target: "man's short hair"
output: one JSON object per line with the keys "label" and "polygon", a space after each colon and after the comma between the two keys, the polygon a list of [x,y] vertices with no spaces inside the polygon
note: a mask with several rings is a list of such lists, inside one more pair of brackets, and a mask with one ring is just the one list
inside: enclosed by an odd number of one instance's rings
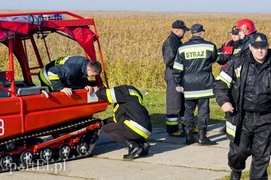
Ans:
{"label": "man's short hair", "polygon": [[96,60],[94,61],[90,61],[87,66],[91,69],[94,71],[92,72],[95,72],[99,74],[102,72],[102,68],[101,63]]}

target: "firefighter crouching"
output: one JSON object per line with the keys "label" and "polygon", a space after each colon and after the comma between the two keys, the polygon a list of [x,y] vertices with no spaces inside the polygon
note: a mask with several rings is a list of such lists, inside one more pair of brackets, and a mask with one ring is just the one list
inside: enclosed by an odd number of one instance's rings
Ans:
{"label": "firefighter crouching", "polygon": [[102,127],[101,132],[108,136],[112,140],[120,142],[124,142],[125,145],[128,149],[128,153],[122,157],[125,159],[132,159],[137,156],[144,156],[148,155],[150,146],[145,140],[150,136],[152,130],[152,126],[148,111],[143,104],[143,97],[139,90],[132,86],[122,85],[110,89],[94,87],[94,91],[98,97],[104,100],[114,104],[113,112],[113,116],[107,119],[104,126]]}

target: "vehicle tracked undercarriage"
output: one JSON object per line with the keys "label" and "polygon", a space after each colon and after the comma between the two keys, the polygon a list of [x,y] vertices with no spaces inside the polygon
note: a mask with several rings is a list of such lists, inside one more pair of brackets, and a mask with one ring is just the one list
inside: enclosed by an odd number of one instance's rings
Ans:
{"label": "vehicle tracked undercarriage", "polygon": [[26,169],[34,166],[47,164],[81,158],[90,156],[95,146],[95,144],[99,137],[100,129],[103,123],[100,119],[91,118],[93,119],[83,119],[79,121],[68,123],[62,126],[45,129],[42,131],[25,135],[11,139],[5,141],[0,143],[0,172],[17,170],[20,169]]}
{"label": "vehicle tracked undercarriage", "polygon": [[109,88],[102,54],[97,29],[93,18],[85,18],[79,15],[66,11],[47,11],[45,12],[31,12],[0,14],[0,50],[7,49],[0,52],[7,52],[4,59],[4,53],[0,61],[0,162],[0,172],[24,169],[30,167],[61,161],[65,161],[90,156],[92,152],[99,135],[103,122],[100,118],[95,118],[97,114],[106,110],[109,103],[100,99],[95,94],[89,94],[87,90],[80,84],[71,84],[72,92],[71,97],[67,97],[64,92],[50,92],[47,86],[41,86],[36,80],[41,69],[48,63],[62,55],[57,50],[56,44],[60,43],[64,50],[68,49],[63,55],[70,55],[68,44],[72,43],[72,49],[78,48],[89,61],[99,61],[102,65],[102,73],[89,80],[88,85]]}

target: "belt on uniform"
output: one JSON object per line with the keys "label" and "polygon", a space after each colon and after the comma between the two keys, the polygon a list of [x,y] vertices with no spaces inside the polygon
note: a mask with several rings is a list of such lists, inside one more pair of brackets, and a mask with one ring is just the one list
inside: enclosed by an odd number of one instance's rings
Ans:
{"label": "belt on uniform", "polygon": [[263,115],[270,114],[271,112],[257,112],[245,111],[245,114],[250,116],[259,117]]}

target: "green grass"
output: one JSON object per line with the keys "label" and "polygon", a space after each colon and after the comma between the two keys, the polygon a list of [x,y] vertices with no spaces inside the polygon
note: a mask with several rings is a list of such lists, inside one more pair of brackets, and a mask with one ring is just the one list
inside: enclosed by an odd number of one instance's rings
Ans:
{"label": "green grass", "polygon": [[[165,116],[166,106],[165,101],[166,103],[165,97],[166,93],[165,90],[147,89],[140,89],[140,90],[144,97],[144,104],[147,109],[148,109],[152,122],[154,128],[161,128],[165,127]],[[225,121],[224,116],[224,114],[213,98],[210,101],[210,110],[211,112],[209,124],[214,124],[221,123]],[[94,116],[99,118],[104,119],[112,115],[113,111],[112,106],[111,104],[108,109],[105,111],[97,114]],[[195,115],[197,114],[197,110],[196,108]]]}

